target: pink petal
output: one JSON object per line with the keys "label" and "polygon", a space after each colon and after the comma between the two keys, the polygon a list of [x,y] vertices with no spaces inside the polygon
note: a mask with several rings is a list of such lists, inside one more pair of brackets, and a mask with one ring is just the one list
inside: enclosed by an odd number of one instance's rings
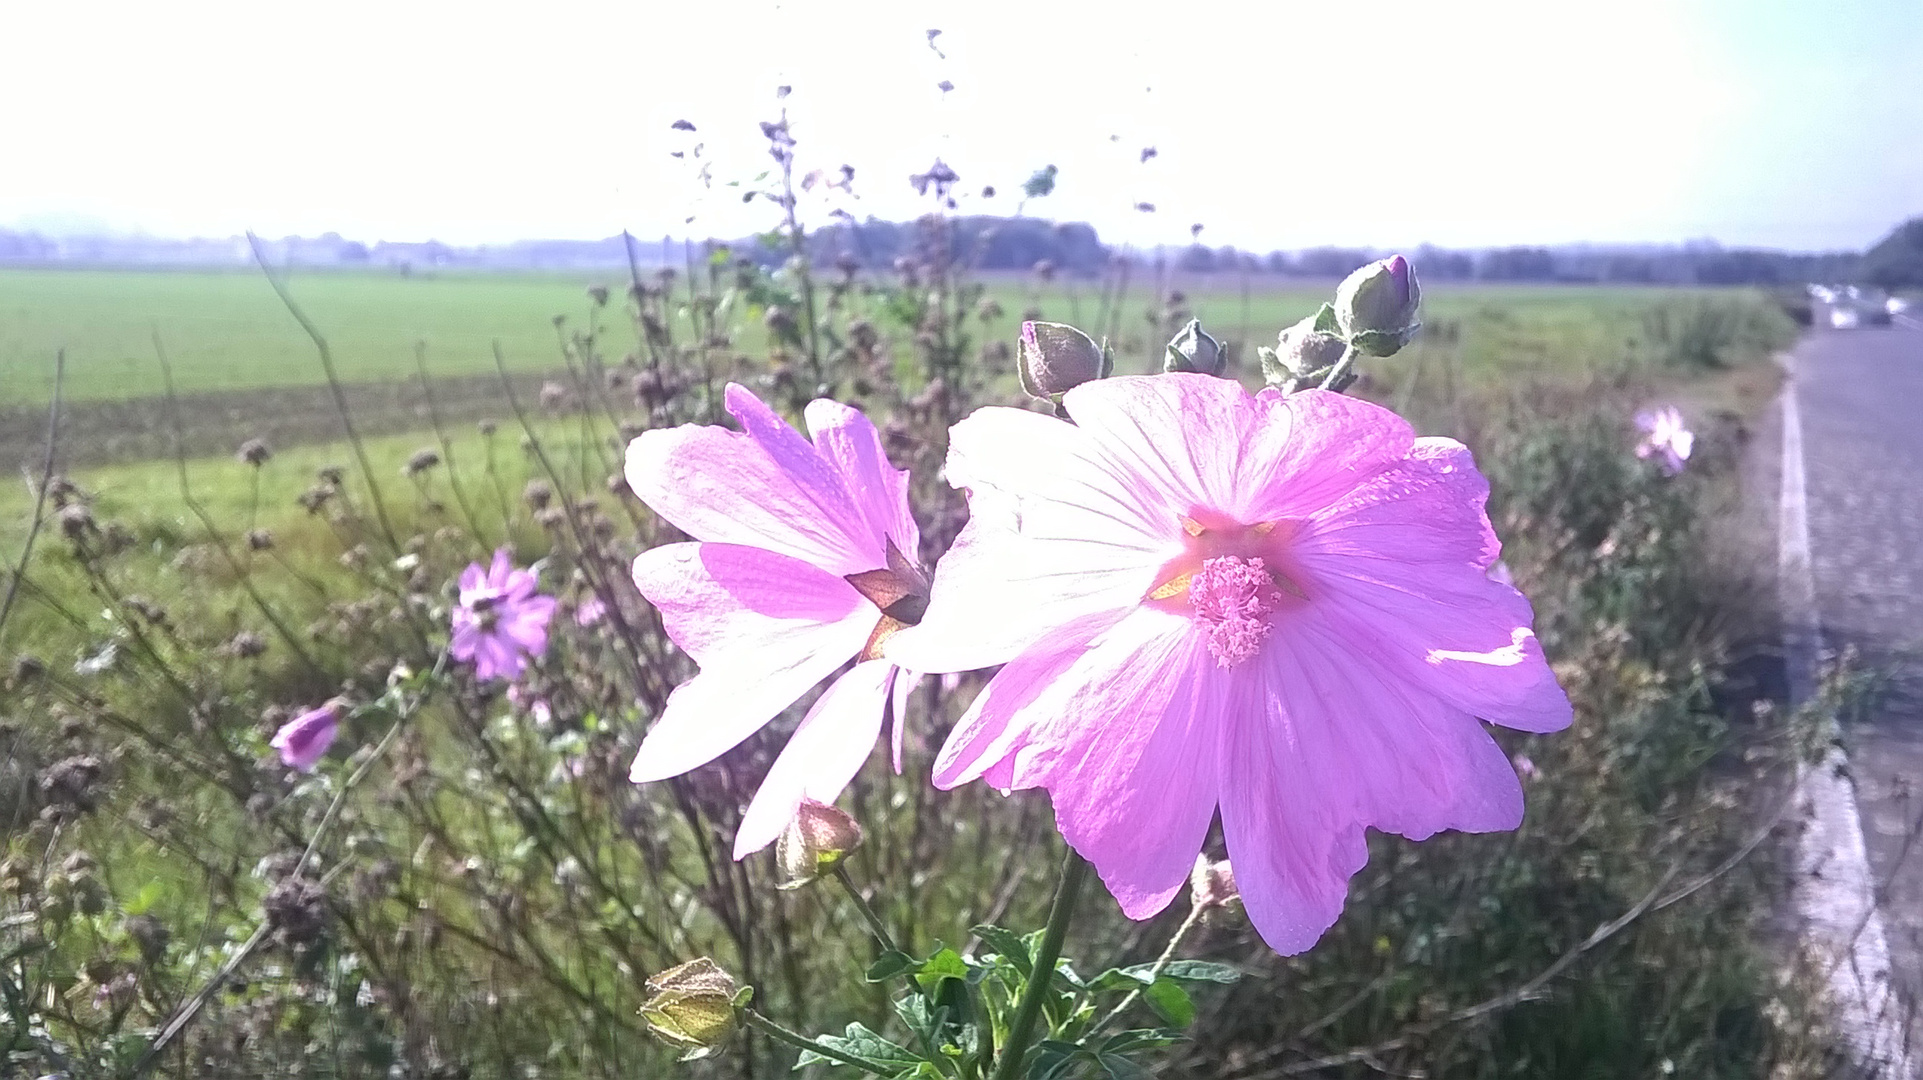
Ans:
{"label": "pink petal", "polygon": [[[1037,703],[1089,649],[1091,641],[1121,617],[1107,612],[1102,617],[1060,627],[1050,638],[1028,649],[1001,668],[976,697],[953,728],[937,756],[931,780],[943,791],[977,779],[988,778],[992,769],[1011,760],[1014,748],[1029,736],[1031,725],[1044,719]],[[1006,791],[1013,783],[1006,770],[990,783]]]}
{"label": "pink petal", "polygon": [[1350,878],[1366,864],[1368,852],[1360,824],[1330,823],[1320,816],[1312,794],[1297,782],[1300,773],[1283,758],[1284,735],[1261,723],[1231,724],[1221,745],[1221,811],[1225,841],[1247,913],[1259,934],[1277,952],[1289,956],[1309,949],[1340,916]]}
{"label": "pink petal", "polygon": [[744,432],[689,425],[645,432],[628,446],[626,475],[633,491],[664,518],[696,539],[764,548],[821,568],[838,577],[884,567],[885,557],[881,539],[870,531],[840,476],[821,453],[744,388],[730,384],[726,398],[730,412],[743,424]]}
{"label": "pink petal", "polygon": [[1133,499],[1129,483],[1097,458],[1092,443],[1074,425],[1022,410],[984,407],[952,429],[948,471],[951,482],[969,487],[971,517],[935,574],[929,609],[919,626],[893,636],[886,646],[888,656],[907,668],[932,673],[963,671],[1004,663],[1061,625],[1104,611],[1117,618],[1151,591],[1162,566],[1181,551],[1181,511]]}
{"label": "pink petal", "polygon": [[1289,756],[1296,787],[1316,804],[1321,819],[1328,825],[1359,824],[1421,840],[1445,829],[1488,831],[1512,829],[1522,821],[1522,790],[1510,762],[1476,719],[1372,660],[1368,653],[1305,617],[1277,635],[1261,659],[1268,699],[1251,703],[1249,712],[1232,714],[1238,723],[1265,723],[1285,738],[1277,752]]}
{"label": "pink petal", "polygon": [[1214,662],[1185,618],[1142,607],[1084,649],[1066,649],[1026,671],[1019,660],[996,676],[1004,692],[986,691],[988,720],[1016,734],[1003,742],[1006,777],[1013,788],[1045,787],[1050,791],[1062,835],[1093,864],[1126,915],[1139,919],[1154,915],[1184,888],[1214,813],[1217,794],[1216,726],[1230,680],[1219,677]]}
{"label": "pink petal", "polygon": [[635,559],[634,576],[641,593],[660,610],[670,638],[702,666],[701,673],[677,689],[645,738],[634,762],[632,777],[637,783],[678,775],[728,751],[861,650],[879,619],[879,611],[842,579],[786,555],[736,545],[683,543],[654,548]]}
{"label": "pink petal", "polygon": [[1414,437],[1408,424],[1391,411],[1347,396],[1314,390],[1286,396],[1271,390],[1252,396],[1237,383],[1198,373],[1101,380],[1076,387],[1064,402],[1111,468],[1134,484],[1152,486],[1165,513],[1188,514],[1202,508],[1247,524],[1298,516],[1325,504],[1406,452]]}
{"label": "pink petal", "polygon": [[1424,439],[1403,464],[1384,470],[1306,523],[1290,548],[1291,574],[1310,597],[1309,607],[1359,650],[1460,708],[1484,719],[1528,731],[1557,731],[1570,723],[1571,709],[1529,628],[1534,614],[1521,593],[1488,580],[1487,573],[1500,551],[1483,509],[1488,489],[1465,448],[1449,440]]}
{"label": "pink petal", "polygon": [[891,757],[894,770],[899,775],[902,771],[902,758],[906,716],[912,693],[921,683],[925,676],[896,667],[890,683]]}
{"label": "pink petal", "polygon": [[909,560],[919,559],[920,534],[909,507],[909,474],[891,465],[874,425],[863,412],[823,397],[810,403],[803,414],[816,449],[839,475],[869,535],[888,538]]}
{"label": "pink petal", "polygon": [[801,721],[759,787],[738,828],[733,853],[738,860],[773,843],[796,814],[804,798],[833,804],[872,752],[880,733],[893,665],[880,659],[859,663],[829,686]]}

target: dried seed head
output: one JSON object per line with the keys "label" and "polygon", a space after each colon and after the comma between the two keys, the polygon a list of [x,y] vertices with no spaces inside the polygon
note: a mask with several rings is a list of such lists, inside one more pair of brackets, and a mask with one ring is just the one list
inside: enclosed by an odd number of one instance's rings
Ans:
{"label": "dried seed head", "polygon": [[240,631],[228,642],[227,651],[233,656],[240,659],[253,659],[265,653],[268,644],[261,635],[252,631]]}
{"label": "dried seed head", "polygon": [[274,548],[274,538],[270,530],[263,528],[256,528],[251,530],[245,535],[249,548],[254,551],[264,551]]}
{"label": "dried seed head", "polygon": [[530,480],[524,488],[523,497],[525,502],[533,509],[538,511],[548,506],[553,497],[553,491],[551,487],[546,481],[536,478]]}
{"label": "dried seed head", "polygon": [[736,1026],[736,1012],[752,995],[751,988],[738,986],[734,978],[705,956],[647,978],[645,988],[650,995],[639,1011],[653,1033],[668,1044],[684,1051],[682,1061],[705,1057],[726,1042]]}
{"label": "dried seed head", "polygon": [[410,478],[418,476],[439,465],[442,459],[438,450],[430,447],[424,447],[412,453],[402,468],[402,474]]}
{"label": "dried seed head", "polygon": [[236,455],[238,460],[251,466],[258,467],[262,465],[272,457],[272,452],[268,445],[260,438],[252,438],[245,441],[240,447]]}

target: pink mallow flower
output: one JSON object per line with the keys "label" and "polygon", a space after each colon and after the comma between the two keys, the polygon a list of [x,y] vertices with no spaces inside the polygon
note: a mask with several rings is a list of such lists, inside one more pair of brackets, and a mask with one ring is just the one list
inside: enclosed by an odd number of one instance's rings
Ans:
{"label": "pink mallow flower", "polygon": [[599,623],[606,615],[606,605],[599,597],[590,595],[582,599],[575,607],[574,620],[577,626],[588,627]]}
{"label": "pink mallow flower", "polygon": [[547,647],[547,628],[558,602],[552,597],[536,593],[537,581],[532,571],[513,567],[506,547],[495,552],[491,566],[484,570],[479,563],[470,564],[460,575],[458,601],[452,615],[451,656],[474,665],[476,678],[487,680],[497,678],[518,679],[524,671],[527,657],[541,655]]}
{"label": "pink mallow flower", "polygon": [[737,859],[774,843],[806,799],[831,804],[850,782],[878,739],[886,713],[895,716],[894,756],[899,769],[902,713],[915,680],[881,657],[881,643],[920,615],[928,586],[913,560],[920,538],[908,505],[907,473],[891,467],[873,424],[861,412],[823,398],[805,409],[810,443],[745,388],[730,383],[724,402],[743,430],[689,425],[644,433],[629,445],[626,474],[633,491],[659,515],[700,542],[669,544],[641,553],[632,567],[639,591],[661,611],[668,636],[701,666],[699,674],[675,690],[638,750],[630,775],[637,784],[679,775],[713,760],[765,725],[817,683],[856,660],[815,702],[778,756],[743,816],[733,848]]}
{"label": "pink mallow flower", "polygon": [[1636,456],[1646,459],[1656,455],[1667,474],[1673,476],[1681,472],[1693,449],[1694,435],[1686,426],[1679,410],[1672,406],[1638,413],[1636,423],[1645,433],[1645,437],[1636,448]]}
{"label": "pink mallow flower", "polygon": [[339,704],[331,701],[316,708],[302,713],[282,726],[269,742],[277,750],[284,765],[302,772],[312,772],[338,734]]}
{"label": "pink mallow flower", "polygon": [[1185,885],[1218,808],[1239,891],[1254,926],[1279,953],[1307,950],[1340,915],[1349,879],[1366,863],[1368,826],[1420,840],[1444,829],[1508,830],[1521,822],[1523,792],[1506,756],[1476,718],[1539,733],[1565,728],[1572,713],[1533,636],[1528,600],[1485,576],[1500,549],[1484,511],[1488,488],[1462,444],[1422,438],[1390,410],[1321,390],[1251,395],[1234,382],[1202,375],[1174,374],[1088,382],[1065,395],[1073,425],[1023,410],[984,407],[952,429],[947,476],[970,493],[971,520],[938,569],[924,622],[889,641],[887,656],[919,671],[942,672],[1005,664],[955,726],[934,767],[938,788],[982,778],[1001,790],[1046,788],[1065,840],[1092,863],[1128,917],[1143,920],[1162,910]]}

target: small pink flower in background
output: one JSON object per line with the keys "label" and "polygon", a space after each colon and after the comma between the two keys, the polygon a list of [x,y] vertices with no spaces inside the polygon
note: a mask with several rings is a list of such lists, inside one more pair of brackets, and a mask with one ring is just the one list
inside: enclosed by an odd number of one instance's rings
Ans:
{"label": "small pink flower in background", "polygon": [[588,627],[599,623],[606,615],[606,604],[597,596],[588,596],[579,602],[575,608],[574,619],[577,626]]}
{"label": "small pink flower in background", "polygon": [[1365,864],[1367,827],[1421,839],[1444,829],[1514,829],[1524,809],[1517,774],[1478,718],[1537,733],[1565,728],[1572,713],[1533,636],[1528,600],[1486,576],[1499,548],[1484,511],[1488,486],[1459,442],[1416,437],[1400,416],[1364,401],[1315,390],[1285,396],[1202,375],[1174,374],[1087,382],[1065,395],[1073,425],[1019,409],[983,408],[953,428],[947,476],[970,492],[971,520],[938,569],[926,618],[888,641],[888,657],[922,672],[1003,666],[956,725],[935,766],[935,784],[947,789],[980,777],[999,789],[1047,789],[1064,839],[1093,864],[1128,916],[1142,920],[1163,909],[1186,884],[1218,808],[1239,893],[1258,932],[1283,954],[1308,949],[1341,913],[1349,878]]}
{"label": "small pink flower in background", "polygon": [[799,724],[751,802],[735,838],[738,859],[774,843],[806,799],[832,804],[871,752],[890,711],[894,717],[894,756],[899,768],[902,712],[916,680],[880,656],[882,642],[919,616],[927,591],[915,562],[920,536],[908,506],[907,474],[890,466],[875,427],[861,412],[825,399],[810,403],[805,413],[810,443],[745,388],[730,383],[724,401],[743,431],[692,425],[646,432],[629,445],[626,476],[637,497],[697,542],[664,545],[643,553],[634,561],[634,578],[642,594],[659,609],[669,637],[701,666],[699,674],[676,690],[640,746],[630,776],[639,784],[685,773],[729,751],[850,660],[858,662],[828,687]]}
{"label": "small pink flower in background", "polygon": [[1487,576],[1490,580],[1502,585],[1513,588],[1515,587],[1515,581],[1512,573],[1504,561],[1498,560],[1488,568]]}
{"label": "small pink flower in background", "polygon": [[520,684],[509,685],[506,696],[510,704],[527,714],[538,728],[546,728],[552,722],[552,710],[548,701]]}
{"label": "small pink flower in background", "polygon": [[479,563],[470,564],[460,576],[458,601],[452,615],[451,656],[474,665],[476,677],[483,680],[496,678],[519,679],[528,658],[543,653],[547,645],[547,627],[558,602],[552,597],[538,594],[535,575],[529,570],[513,567],[506,547],[496,551],[491,566],[484,570]]}
{"label": "small pink flower in background", "polygon": [[1646,459],[1656,455],[1667,474],[1672,476],[1681,472],[1693,449],[1694,434],[1686,427],[1681,413],[1674,406],[1638,413],[1636,423],[1645,433],[1645,437],[1636,448],[1637,457]]}
{"label": "small pink flower in background", "polygon": [[278,751],[284,764],[302,772],[312,772],[338,734],[339,706],[337,702],[331,701],[317,708],[302,713],[281,727],[269,743]]}
{"label": "small pink flower in background", "polygon": [[1538,770],[1533,761],[1527,754],[1517,753],[1512,760],[1513,765],[1519,775],[1525,780],[1534,780],[1538,774]]}

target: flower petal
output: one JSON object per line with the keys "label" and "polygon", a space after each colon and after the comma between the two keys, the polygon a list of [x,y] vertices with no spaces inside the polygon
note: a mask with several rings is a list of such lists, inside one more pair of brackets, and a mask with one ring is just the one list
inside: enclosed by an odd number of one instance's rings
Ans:
{"label": "flower petal", "polygon": [[952,429],[948,473],[951,482],[969,488],[970,520],[936,569],[929,608],[920,625],[893,636],[886,647],[887,655],[908,668],[933,673],[964,671],[1005,663],[1062,624],[1109,611],[1111,622],[1150,591],[1162,566],[1181,551],[1181,510],[1137,499],[1126,480],[1101,461],[1084,433],[1073,425],[1022,410],[993,407],[980,409]]}
{"label": "flower petal", "polygon": [[[1217,758],[1214,729],[1228,684],[1186,619],[1151,608],[1140,608],[1085,649],[1056,653],[1069,661],[1047,679],[1025,681],[1019,671],[1011,683],[1040,690],[1025,700],[1007,697],[990,703],[1016,737],[1008,741],[1005,762],[1011,788],[1048,788],[1063,838],[1092,863],[1129,918],[1144,919],[1158,912],[1184,887],[1213,817],[1217,795]],[[1008,677],[1015,663],[996,678]]]}
{"label": "flower petal", "polygon": [[874,425],[863,412],[824,397],[810,403],[803,414],[816,449],[840,476],[868,535],[888,538],[909,560],[919,560],[919,530],[909,508],[908,472],[892,467]]}
{"label": "flower petal", "polygon": [[1406,452],[1414,438],[1408,423],[1389,410],[1343,395],[1312,390],[1285,396],[1271,390],[1252,396],[1237,383],[1198,373],[1116,379],[1083,384],[1070,392],[1064,404],[1113,470],[1135,484],[1152,486],[1166,511],[1188,515],[1201,508],[1246,524],[1299,516],[1325,504]]}
{"label": "flower petal", "polygon": [[714,759],[740,742],[861,650],[879,618],[879,611],[842,579],[791,557],[747,546],[683,543],[654,548],[635,559],[634,574],[638,589],[660,610],[670,638],[702,666],[701,673],[677,689],[642,743],[631,774],[636,783],[677,775]]}
{"label": "flower petal", "polygon": [[1530,629],[1534,612],[1517,590],[1491,581],[1486,574],[1500,550],[1484,511],[1488,482],[1476,471],[1467,449],[1449,440],[1423,439],[1403,463],[1384,470],[1305,523],[1289,548],[1290,575],[1310,595],[1310,605],[1352,646],[1467,712],[1503,725],[1536,732],[1557,731],[1570,723],[1571,710]]}
{"label": "flower petal", "polygon": [[725,393],[728,407],[745,431],[691,425],[645,432],[628,446],[626,473],[632,490],[666,520],[697,539],[765,548],[816,566],[838,577],[886,566],[882,539],[868,528],[838,473],[815,447],[791,428],[746,389],[731,383]]}
{"label": "flower petal", "polygon": [[737,861],[772,844],[795,816],[804,797],[823,803],[834,803],[873,750],[880,733],[893,665],[881,659],[861,662],[834,682],[811,707],[769,770],[746,811],[737,831],[733,854]]}

